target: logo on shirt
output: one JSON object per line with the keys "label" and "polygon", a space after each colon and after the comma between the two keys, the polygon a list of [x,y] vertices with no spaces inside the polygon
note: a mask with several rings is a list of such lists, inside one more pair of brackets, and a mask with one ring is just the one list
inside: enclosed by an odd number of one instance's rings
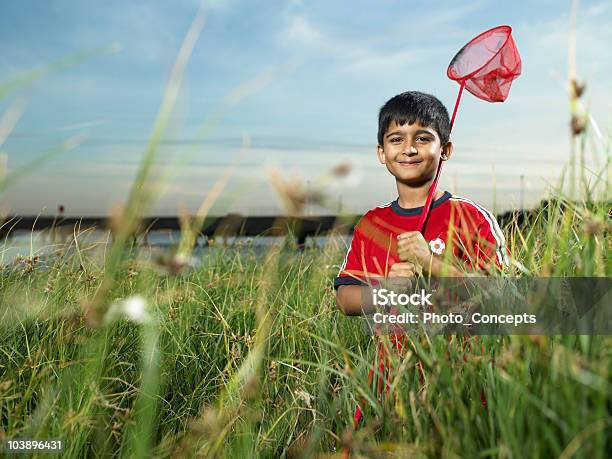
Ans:
{"label": "logo on shirt", "polygon": [[440,256],[445,248],[445,244],[443,240],[439,238],[430,241],[429,244],[430,248],[432,252]]}

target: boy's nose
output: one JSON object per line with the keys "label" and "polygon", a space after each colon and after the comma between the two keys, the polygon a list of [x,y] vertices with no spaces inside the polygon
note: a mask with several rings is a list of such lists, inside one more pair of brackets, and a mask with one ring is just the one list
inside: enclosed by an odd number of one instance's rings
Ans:
{"label": "boy's nose", "polygon": [[409,147],[404,153],[409,155],[418,153],[417,152],[417,150],[415,146],[411,145]]}

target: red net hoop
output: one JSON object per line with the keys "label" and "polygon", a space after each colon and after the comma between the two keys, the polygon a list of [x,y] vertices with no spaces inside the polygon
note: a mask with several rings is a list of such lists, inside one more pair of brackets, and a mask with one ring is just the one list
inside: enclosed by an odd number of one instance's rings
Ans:
{"label": "red net hoop", "polygon": [[508,96],[512,82],[521,72],[521,59],[512,36],[512,30],[510,26],[504,25],[491,29],[480,34],[464,46],[452,59],[447,70],[447,76],[451,79],[456,81],[476,97],[491,102],[504,102]]}

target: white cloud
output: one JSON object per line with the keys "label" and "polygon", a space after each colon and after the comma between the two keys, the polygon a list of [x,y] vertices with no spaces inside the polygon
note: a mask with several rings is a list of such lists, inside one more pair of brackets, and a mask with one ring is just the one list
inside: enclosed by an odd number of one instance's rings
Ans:
{"label": "white cloud", "polygon": [[609,5],[607,4],[602,2],[602,3],[595,4],[591,6],[586,10],[584,14],[587,16],[598,16],[605,12],[607,10],[608,10]]}
{"label": "white cloud", "polygon": [[297,16],[292,18],[285,31],[284,35],[288,40],[296,42],[300,44],[322,46],[324,45],[324,41],[320,32],[314,28],[306,18],[302,16]]}
{"label": "white cloud", "polygon": [[396,70],[407,64],[416,62],[420,60],[419,53],[414,50],[404,50],[383,54],[367,51],[359,53],[355,58],[351,59],[350,63],[344,67],[343,71],[348,72],[352,72],[357,71],[361,72],[368,71],[379,71],[384,68],[387,71],[392,70]]}
{"label": "white cloud", "polygon": [[278,37],[282,45],[290,45],[294,47],[299,47],[298,52],[301,56],[308,54],[318,57],[323,56],[340,64],[339,73],[356,72],[379,71],[381,67],[385,66],[386,70],[395,70],[408,63],[416,61],[419,55],[416,50],[403,46],[398,50],[374,49],[349,37],[338,37],[324,32],[316,27],[307,17],[299,15],[290,18],[287,25]]}
{"label": "white cloud", "polygon": [[234,2],[233,0],[183,0],[183,3],[196,7],[203,6],[206,13],[207,12],[213,11],[215,12],[226,11],[231,7]]}
{"label": "white cloud", "polygon": [[[117,4],[110,8],[104,8],[100,10],[95,21],[81,22],[75,26],[75,31],[70,38],[72,44],[78,43],[82,46],[98,46],[118,42],[123,48],[121,55],[152,61],[164,61],[168,56],[176,53],[182,37],[172,32],[175,29],[172,16],[168,15],[165,10],[154,5],[145,3],[126,2]],[[193,14],[196,15],[196,8],[193,8]]]}

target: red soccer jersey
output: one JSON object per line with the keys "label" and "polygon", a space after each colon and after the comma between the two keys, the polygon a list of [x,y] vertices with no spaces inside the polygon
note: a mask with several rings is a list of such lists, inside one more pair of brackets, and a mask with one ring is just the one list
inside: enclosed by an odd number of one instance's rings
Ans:
{"label": "red soccer jersey", "polygon": [[[424,239],[428,242],[433,253],[441,255],[451,246],[454,255],[473,268],[487,269],[494,266],[500,269],[508,265],[508,252],[503,234],[493,214],[481,206],[465,198],[452,195],[447,191],[433,202],[425,229]],[[423,207],[409,209],[401,208],[397,198],[394,202],[371,209],[363,216],[355,227],[351,245],[333,285],[336,289],[341,285],[362,285],[368,277],[385,277],[392,265],[400,261],[397,252],[397,235],[407,231],[416,231]]]}

